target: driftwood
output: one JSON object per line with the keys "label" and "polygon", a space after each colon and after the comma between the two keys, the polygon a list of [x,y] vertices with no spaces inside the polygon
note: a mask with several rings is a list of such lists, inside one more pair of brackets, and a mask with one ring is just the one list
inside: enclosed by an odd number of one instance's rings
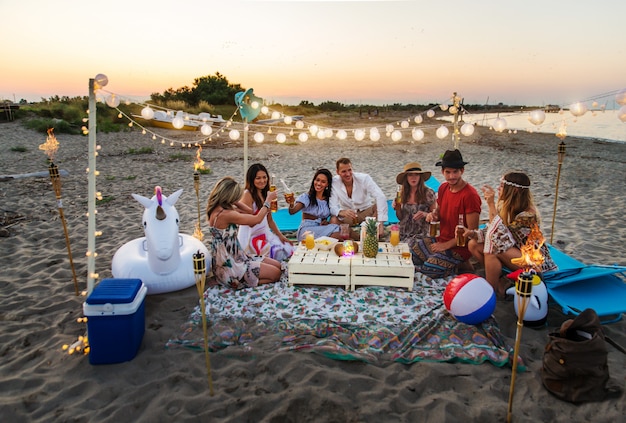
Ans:
{"label": "driftwood", "polygon": [[[49,171],[41,171],[39,172],[35,172],[22,174],[6,175],[0,175],[0,182],[10,181],[10,180],[27,178],[30,177],[50,177]],[[60,170],[59,173],[62,176],[69,176],[69,172],[66,170]]]}

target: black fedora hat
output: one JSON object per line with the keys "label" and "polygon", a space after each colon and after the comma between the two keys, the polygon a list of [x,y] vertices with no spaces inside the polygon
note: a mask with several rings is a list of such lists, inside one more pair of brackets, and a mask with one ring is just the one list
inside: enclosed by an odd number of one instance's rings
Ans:
{"label": "black fedora hat", "polygon": [[445,168],[463,168],[468,162],[463,161],[461,153],[458,149],[453,150],[447,150],[443,155],[441,160],[434,165],[439,166]]}

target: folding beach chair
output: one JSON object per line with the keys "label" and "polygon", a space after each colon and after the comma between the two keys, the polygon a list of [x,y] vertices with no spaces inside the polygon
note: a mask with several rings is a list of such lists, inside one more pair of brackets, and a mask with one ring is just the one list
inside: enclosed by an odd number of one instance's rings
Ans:
{"label": "folding beach chair", "polygon": [[587,308],[594,309],[604,324],[618,321],[622,318],[622,313],[626,313],[626,283],[624,279],[626,267],[605,265],[587,265],[569,256],[551,245],[549,247],[551,256],[559,269],[543,274],[543,280],[550,296],[562,309],[563,313],[577,315]]}

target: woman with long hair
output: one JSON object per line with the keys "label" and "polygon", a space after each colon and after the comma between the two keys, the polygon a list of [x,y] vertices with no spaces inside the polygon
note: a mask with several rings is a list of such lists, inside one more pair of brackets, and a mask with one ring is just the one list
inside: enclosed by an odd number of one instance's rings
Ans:
{"label": "woman with long hair", "polygon": [[[329,200],[332,189],[332,173],[327,169],[318,169],[315,173],[308,192],[300,194],[295,200],[292,196],[289,206],[289,214],[295,214],[302,209],[302,220],[298,228],[297,237],[300,242],[305,237],[304,233],[308,231],[313,233],[315,237],[329,236],[337,239],[341,239],[339,225],[329,222],[330,215]],[[289,202],[289,198],[285,199]]]}
{"label": "woman with long hair", "polygon": [[239,225],[254,225],[260,223],[270,212],[270,201],[276,199],[276,192],[270,192],[260,210],[257,214],[251,214],[237,206],[242,195],[243,189],[232,177],[224,177],[218,181],[212,190],[209,197],[206,210],[210,233],[212,237],[210,248],[212,263],[212,270],[218,283],[221,285],[235,290],[278,281],[282,274],[280,262],[267,257],[259,261],[253,260],[244,250],[239,243],[237,236]]}
{"label": "woman with long hair", "polygon": [[[293,254],[294,248],[290,240],[283,235],[278,228],[270,212],[261,222],[253,226],[240,226],[238,237],[240,243],[244,248],[248,254],[263,257],[269,257],[281,261],[288,259]],[[259,212],[267,198],[270,186],[270,179],[269,174],[265,166],[259,163],[255,163],[248,168],[246,176],[245,189],[241,198],[241,202],[250,208],[254,214]]]}
{"label": "woman with long hair", "polygon": [[406,242],[411,244],[413,240],[429,236],[429,223],[425,221],[426,215],[434,210],[436,206],[436,195],[434,191],[425,185],[425,181],[430,178],[432,172],[424,171],[419,163],[412,162],[405,165],[403,171],[396,176],[396,180],[397,184],[402,186],[400,204],[395,197],[392,202],[392,206],[399,221],[400,237],[401,242]]}
{"label": "woman with long hair", "polygon": [[[486,229],[475,231],[465,231],[469,239],[468,247],[473,256],[480,262],[484,264],[485,272],[485,279],[492,285],[498,296],[502,298],[506,289],[506,284],[501,282],[501,273],[504,265],[511,270],[516,270],[520,267],[512,263],[511,259],[522,257],[521,248],[525,245],[532,230],[539,230],[540,218],[530,187],[531,183],[529,176],[524,173],[520,172],[509,172],[501,178],[498,190],[498,200],[496,205],[495,198],[495,190],[487,184],[481,188],[489,210],[489,224]],[[544,258],[540,271],[544,272],[555,269],[556,265],[551,258],[547,245],[542,244],[540,250]]]}

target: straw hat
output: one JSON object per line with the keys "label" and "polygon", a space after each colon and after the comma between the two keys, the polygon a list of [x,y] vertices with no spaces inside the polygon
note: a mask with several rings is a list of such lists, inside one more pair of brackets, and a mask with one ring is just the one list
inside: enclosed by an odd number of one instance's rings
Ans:
{"label": "straw hat", "polygon": [[411,173],[423,175],[422,177],[424,181],[428,180],[431,176],[431,172],[422,170],[421,165],[417,162],[412,162],[404,165],[404,171],[400,173],[396,176],[396,181],[398,184],[402,184],[407,174]]}

